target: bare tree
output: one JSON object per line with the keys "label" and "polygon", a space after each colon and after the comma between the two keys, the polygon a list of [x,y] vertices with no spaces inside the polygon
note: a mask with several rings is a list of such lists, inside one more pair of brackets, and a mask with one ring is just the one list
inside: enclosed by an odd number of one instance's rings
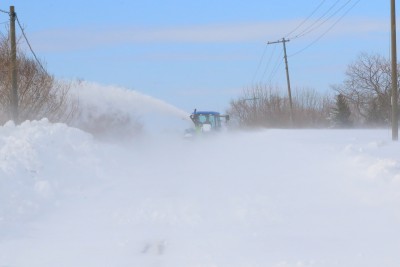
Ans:
{"label": "bare tree", "polygon": [[[247,127],[265,127],[269,128],[276,127],[290,127],[290,105],[288,97],[283,92],[280,88],[263,85],[257,85],[253,87],[244,89],[242,95],[239,99],[230,101],[230,108],[228,112],[232,117],[232,119],[236,120],[240,126]],[[296,127],[323,127],[329,125],[329,113],[332,103],[328,95],[323,95],[314,90],[309,89],[307,90],[294,90],[293,99],[294,119]]]}
{"label": "bare tree", "polygon": [[[27,57],[23,51],[18,50],[17,55],[17,65],[18,91],[19,97],[18,101],[19,109],[19,121],[39,119],[46,117],[53,122],[68,122],[78,110],[78,101],[74,99],[68,94],[69,90],[69,84],[57,81],[53,76],[47,73],[37,61]],[[9,40],[7,36],[1,35],[0,39],[0,122],[2,124],[11,119],[10,109],[11,97],[11,83],[9,65],[10,67],[10,55]]]}
{"label": "bare tree", "polygon": [[345,74],[346,77],[343,83],[344,84],[333,86],[333,89],[344,96],[349,104],[352,111],[352,113],[356,120],[372,124],[383,124],[391,117],[391,65],[389,60],[378,54],[373,54],[361,53],[354,62],[349,65]]}
{"label": "bare tree", "polygon": [[253,87],[244,89],[242,95],[239,99],[230,101],[230,108],[228,112],[231,114],[232,118],[237,120],[240,125],[246,127],[274,127],[278,125],[283,126],[284,124],[289,125],[290,114],[288,109],[289,105],[288,99],[281,96],[278,88],[273,88],[269,86],[257,85]]}
{"label": "bare tree", "polygon": [[293,102],[294,116],[294,120],[295,126],[302,127],[325,127],[329,126],[329,116],[330,110],[333,104],[332,100],[330,95],[326,93],[324,94],[312,89],[301,89],[303,90],[296,89],[294,92]]}

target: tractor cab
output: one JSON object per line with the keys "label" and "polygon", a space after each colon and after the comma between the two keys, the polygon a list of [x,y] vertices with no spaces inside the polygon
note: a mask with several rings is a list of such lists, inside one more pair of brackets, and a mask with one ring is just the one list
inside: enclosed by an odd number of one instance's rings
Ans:
{"label": "tractor cab", "polygon": [[229,115],[222,115],[221,116],[219,112],[211,111],[198,111],[195,109],[193,113],[189,116],[193,122],[195,126],[195,132],[198,133],[202,133],[215,132],[221,130],[222,127],[221,118],[225,118],[225,122],[229,121]]}

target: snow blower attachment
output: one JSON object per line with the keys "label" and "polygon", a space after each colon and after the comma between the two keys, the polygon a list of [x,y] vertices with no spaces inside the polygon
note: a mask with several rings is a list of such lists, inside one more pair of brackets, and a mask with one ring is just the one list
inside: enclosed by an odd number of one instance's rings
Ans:
{"label": "snow blower attachment", "polygon": [[192,135],[195,134],[202,134],[216,132],[221,130],[223,126],[221,118],[224,118],[226,124],[229,120],[229,115],[222,115],[221,116],[219,112],[211,111],[198,111],[195,109],[193,113],[189,116],[193,122],[195,126],[195,129],[190,129],[186,131],[186,134]]}

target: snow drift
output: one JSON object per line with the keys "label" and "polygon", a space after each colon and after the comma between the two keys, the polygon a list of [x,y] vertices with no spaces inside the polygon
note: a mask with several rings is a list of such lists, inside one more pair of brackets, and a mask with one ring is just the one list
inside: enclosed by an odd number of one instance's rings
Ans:
{"label": "snow drift", "polygon": [[191,142],[169,136],[152,136],[143,138],[138,142],[116,143],[103,143],[83,131],[61,124],[53,124],[45,120],[26,122],[18,126],[10,123],[0,127],[0,266],[17,267],[77,266],[204,267],[288,267],[311,266],[325,267],[338,266],[364,267],[381,266],[392,267],[400,265],[400,234],[398,227],[400,220],[400,171],[399,144],[391,142],[389,130],[270,130],[247,133],[228,133]]}

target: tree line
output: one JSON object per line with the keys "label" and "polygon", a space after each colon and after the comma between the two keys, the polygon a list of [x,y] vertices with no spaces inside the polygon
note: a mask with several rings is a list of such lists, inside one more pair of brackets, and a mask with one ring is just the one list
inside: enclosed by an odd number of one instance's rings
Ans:
{"label": "tree line", "polygon": [[268,85],[259,84],[244,89],[238,98],[231,100],[228,112],[239,127],[261,127],[272,128],[276,127],[283,128],[289,127],[306,128],[320,128],[333,127],[337,128],[360,127],[383,127],[390,124],[391,116],[391,67],[390,60],[378,54],[361,53],[355,60],[348,65],[343,83],[331,86],[331,91],[323,93],[314,89],[295,89],[292,94],[293,122],[291,121],[289,100],[285,89]]}

